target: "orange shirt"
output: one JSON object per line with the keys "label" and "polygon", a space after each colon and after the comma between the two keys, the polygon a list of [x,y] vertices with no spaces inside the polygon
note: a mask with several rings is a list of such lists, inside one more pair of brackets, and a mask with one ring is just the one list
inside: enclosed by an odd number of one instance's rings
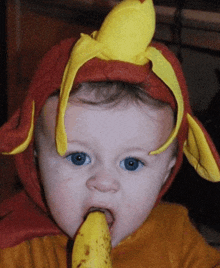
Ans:
{"label": "orange shirt", "polygon": [[[209,246],[191,224],[188,218],[187,210],[179,205],[168,204],[160,204],[156,207],[143,225],[132,235],[120,243],[117,247],[112,250],[112,259],[114,268],[138,268],[144,267],[151,268],[203,268],[220,267],[220,253]],[[67,262],[71,263],[71,249],[68,254],[68,238],[64,235],[57,235],[55,236],[49,236],[39,237],[23,242],[16,246],[0,250],[0,268],[13,268],[17,267],[28,268],[54,268],[58,267],[61,268],[68,267]]]}

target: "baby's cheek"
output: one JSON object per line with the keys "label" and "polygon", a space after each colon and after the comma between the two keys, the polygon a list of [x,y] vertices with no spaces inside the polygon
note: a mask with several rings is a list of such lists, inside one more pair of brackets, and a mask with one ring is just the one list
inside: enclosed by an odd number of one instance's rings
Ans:
{"label": "baby's cheek", "polygon": [[46,193],[46,197],[48,205],[49,208],[53,218],[59,227],[66,233],[70,236],[72,237],[81,224],[81,216],[80,201],[75,199],[77,199],[77,195],[75,195],[71,188],[61,184],[59,186],[53,187],[48,191]]}
{"label": "baby's cheek", "polygon": [[62,213],[60,212],[67,213],[64,211],[68,211],[68,208],[71,203],[71,200],[70,189],[67,188],[65,184],[59,183],[53,183],[55,184],[51,184],[45,185],[45,192],[46,200],[51,211],[55,214]]}

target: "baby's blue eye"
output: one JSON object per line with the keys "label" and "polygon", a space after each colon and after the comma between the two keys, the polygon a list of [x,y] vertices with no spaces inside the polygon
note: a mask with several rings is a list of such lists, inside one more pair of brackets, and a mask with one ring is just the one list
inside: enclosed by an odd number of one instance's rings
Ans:
{"label": "baby's blue eye", "polygon": [[125,159],[120,162],[120,167],[124,169],[125,170],[132,171],[136,171],[144,166],[144,163],[143,163],[139,160],[135,158],[131,157],[129,157]]}
{"label": "baby's blue eye", "polygon": [[70,161],[75,165],[79,166],[82,165],[86,165],[90,163],[91,163],[91,159],[90,158],[86,153],[80,152],[75,152],[77,153],[73,153],[69,155],[66,157],[68,161]]}

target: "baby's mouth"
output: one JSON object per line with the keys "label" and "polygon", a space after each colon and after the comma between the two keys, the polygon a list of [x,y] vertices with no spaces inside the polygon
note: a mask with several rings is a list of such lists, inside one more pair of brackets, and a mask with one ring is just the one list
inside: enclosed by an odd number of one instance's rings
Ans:
{"label": "baby's mouth", "polygon": [[115,219],[113,214],[111,210],[105,208],[91,207],[87,212],[84,217],[84,221],[87,218],[88,214],[96,211],[99,211],[105,214],[106,220],[110,231],[114,223]]}

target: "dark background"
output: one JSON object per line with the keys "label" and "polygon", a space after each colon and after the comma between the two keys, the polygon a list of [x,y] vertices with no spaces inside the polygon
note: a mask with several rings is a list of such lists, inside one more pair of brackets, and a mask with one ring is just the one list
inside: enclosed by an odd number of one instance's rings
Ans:
{"label": "dark background", "polygon": [[0,95],[0,126],[6,121],[7,115],[7,97],[6,93],[7,89],[7,74],[6,70],[7,52],[7,44],[6,25],[6,2],[7,1],[4,0],[0,1],[0,34],[1,41],[0,46]]}

